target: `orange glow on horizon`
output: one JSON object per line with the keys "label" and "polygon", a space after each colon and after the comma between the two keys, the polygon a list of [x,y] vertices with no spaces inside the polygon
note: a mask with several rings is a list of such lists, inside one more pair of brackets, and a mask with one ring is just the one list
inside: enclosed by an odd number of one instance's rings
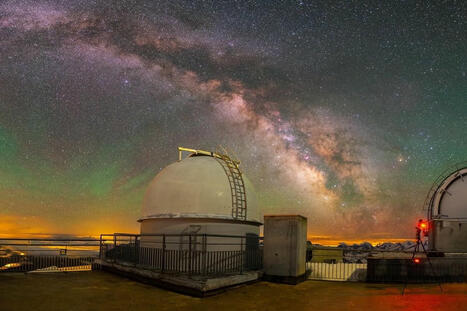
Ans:
{"label": "orange glow on horizon", "polygon": [[[28,217],[13,215],[0,215],[0,238],[17,238],[21,237],[28,238],[50,238],[55,236],[86,237],[90,237],[99,238],[100,234],[111,234],[117,232],[122,233],[139,234],[139,223],[130,221],[122,218],[112,218],[85,220],[78,224],[74,223],[70,225],[59,227],[55,226],[41,217],[32,216]],[[343,242],[350,245],[355,244],[360,244],[364,242],[368,242],[374,246],[381,243],[388,242],[404,242],[408,240],[412,240],[412,237],[391,237],[390,233],[376,233],[371,236],[363,237],[353,237],[338,235],[334,236],[328,235],[322,235],[315,232],[308,235],[307,239],[314,244],[319,244],[325,246],[336,246]]]}
{"label": "orange glow on horizon", "polygon": [[385,237],[371,238],[372,237],[364,238],[357,238],[351,239],[343,237],[335,236],[337,237],[327,236],[315,236],[317,235],[311,236],[310,235],[306,238],[313,244],[319,244],[325,246],[337,246],[341,243],[345,243],[349,245],[358,244],[365,242],[367,242],[374,246],[384,243],[388,242],[395,243],[401,243],[410,240],[414,240],[411,238],[397,238],[391,237],[383,238]]}
{"label": "orange glow on horizon", "polygon": [[65,226],[56,226],[39,217],[30,217],[7,215],[0,215],[0,238],[51,238],[55,236],[86,237],[91,237],[98,238],[102,234],[109,234],[117,232],[126,233],[139,233],[139,223],[126,222],[120,219],[97,219],[90,221],[84,221],[78,224],[74,224]]}

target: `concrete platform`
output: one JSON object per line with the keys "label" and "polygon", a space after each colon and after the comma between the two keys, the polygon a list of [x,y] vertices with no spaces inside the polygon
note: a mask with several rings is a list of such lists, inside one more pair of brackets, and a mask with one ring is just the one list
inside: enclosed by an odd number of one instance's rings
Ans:
{"label": "concrete platform", "polygon": [[19,311],[61,311],[65,310],[82,311],[96,310],[103,311],[220,311],[231,311],[263,310],[272,311],[298,310],[355,311],[369,310],[374,311],[414,310],[435,311],[465,311],[467,304],[467,283],[459,283],[443,284],[443,291],[440,290],[437,284],[411,284],[405,289],[405,294],[401,296],[402,284],[375,284],[352,282],[338,282],[306,281],[295,286],[260,281],[248,286],[241,286],[217,295],[204,298],[198,298],[180,294],[100,271],[84,272],[42,273],[35,274],[13,273],[0,273],[0,309]]}
{"label": "concrete platform", "polygon": [[112,263],[101,260],[95,260],[93,267],[94,270],[101,270],[124,276],[144,283],[153,285],[176,292],[197,297],[202,297],[214,295],[224,291],[230,288],[253,283],[262,278],[262,271],[253,271],[232,275],[215,277],[199,276],[189,276],[185,274],[162,273],[146,269],[137,266]]}
{"label": "concrete platform", "polygon": [[306,281],[311,273],[311,271],[307,271],[307,272],[301,275],[297,276],[284,276],[270,275],[264,274],[263,276],[263,280],[266,281],[270,282],[287,284],[292,285],[296,285],[302,282]]}

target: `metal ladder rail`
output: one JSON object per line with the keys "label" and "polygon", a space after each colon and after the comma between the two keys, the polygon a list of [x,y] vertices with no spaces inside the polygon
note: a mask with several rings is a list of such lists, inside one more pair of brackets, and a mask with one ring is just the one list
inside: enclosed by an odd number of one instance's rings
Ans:
{"label": "metal ladder rail", "polygon": [[236,165],[233,166],[229,164],[229,167],[231,170],[233,181],[234,186],[235,184],[235,190],[233,196],[235,202],[234,207],[232,211],[234,218],[241,219],[246,219],[246,200],[245,189],[243,179],[241,173]]}
{"label": "metal ladder rail", "polygon": [[246,214],[247,208],[245,187],[241,172],[238,167],[238,165],[229,157],[225,155],[222,155],[219,160],[220,163],[223,167],[226,174],[228,178],[231,189],[232,203],[232,218],[237,219],[246,220]]}
{"label": "metal ladder rail", "polygon": [[240,218],[242,215],[242,210],[241,191],[241,187],[239,187],[239,182],[241,182],[239,179],[239,174],[238,174],[235,166],[231,164],[227,157],[222,157],[222,159],[225,164],[225,169],[230,185],[231,189],[232,205],[232,217],[236,219]]}

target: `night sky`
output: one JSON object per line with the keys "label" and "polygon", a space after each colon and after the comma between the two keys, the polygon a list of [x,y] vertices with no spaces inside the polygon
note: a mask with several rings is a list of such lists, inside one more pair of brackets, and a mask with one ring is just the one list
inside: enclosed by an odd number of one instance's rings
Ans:
{"label": "night sky", "polygon": [[309,235],[347,239],[387,239],[412,237],[414,224],[424,213],[422,209],[425,196],[436,176],[449,166],[467,159],[467,5],[463,1],[438,4],[434,1],[198,1],[0,1],[0,233],[56,233],[89,234],[131,231],[136,232],[145,188],[159,170],[178,159],[177,146],[209,150],[223,146],[242,161],[241,168],[255,186],[262,213],[299,213],[308,217]]}

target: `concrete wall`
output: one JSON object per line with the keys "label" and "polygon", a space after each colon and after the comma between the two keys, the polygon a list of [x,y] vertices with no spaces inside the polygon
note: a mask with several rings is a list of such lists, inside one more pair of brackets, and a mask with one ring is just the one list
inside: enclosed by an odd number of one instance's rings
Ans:
{"label": "concrete wall", "polygon": [[264,272],[266,275],[286,277],[297,277],[305,274],[306,270],[306,251],[307,229],[307,218],[297,215],[285,216],[264,216]]}
{"label": "concrete wall", "polygon": [[429,226],[430,226],[429,243],[429,249],[433,251],[445,252],[448,253],[467,252],[467,221],[443,220],[431,220]]}
{"label": "concrete wall", "polygon": [[416,256],[421,261],[417,264],[410,258],[394,258],[390,259],[382,258],[375,258],[369,257],[367,264],[367,282],[424,282],[431,283],[435,281],[444,282],[467,282],[467,257],[455,254],[457,256],[435,257],[430,257],[430,261],[425,257]]}

